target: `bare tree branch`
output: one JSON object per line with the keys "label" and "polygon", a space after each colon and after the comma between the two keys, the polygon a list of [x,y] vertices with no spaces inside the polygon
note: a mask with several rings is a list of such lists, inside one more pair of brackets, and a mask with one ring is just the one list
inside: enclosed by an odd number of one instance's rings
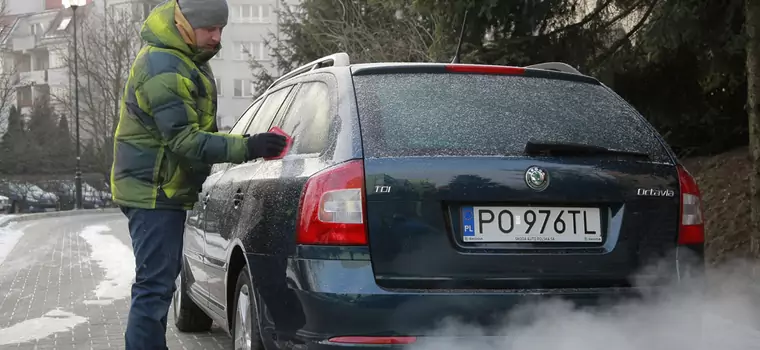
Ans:
{"label": "bare tree branch", "polygon": [[[79,75],[79,96],[80,120],[82,131],[92,140],[94,148],[98,151],[95,167],[104,175],[109,172],[112,160],[112,140],[119,117],[119,106],[122,96],[122,90],[128,76],[128,70],[141,44],[138,24],[131,20],[129,13],[109,11],[105,14],[89,11],[85,20],[79,21],[79,32],[83,34],[79,37],[77,62]],[[54,96],[60,103],[65,106],[71,116],[75,116],[73,94],[65,94],[65,96]],[[75,53],[71,49],[63,59],[67,67],[73,72]]]}
{"label": "bare tree branch", "polygon": [[[12,58],[12,52],[4,47],[0,49],[0,135],[4,134],[10,107],[16,104],[15,94],[15,90],[19,82],[19,78],[18,73]],[[15,20],[14,16],[8,16],[7,7],[7,0],[0,0],[0,40],[4,39],[9,35]]]}
{"label": "bare tree branch", "polygon": [[[267,38],[263,38],[265,45],[272,53],[274,64],[279,72],[286,72],[317,57],[340,51],[348,52],[353,62],[394,61],[435,61],[433,46],[440,39],[432,29],[438,20],[433,16],[426,16],[425,20],[420,20],[420,14],[413,11],[411,5],[403,9],[394,8],[393,4],[377,1],[369,5],[361,1],[349,1],[341,0],[332,8],[310,8],[306,11],[293,11],[287,6],[283,6],[278,12],[279,27],[292,37],[280,37],[270,32]],[[266,64],[249,55],[249,65],[253,73],[256,86],[254,96],[260,94],[276,77],[270,72]],[[300,48],[309,51],[305,56],[303,50],[293,51],[296,42]],[[319,6],[304,2],[301,6]]]}

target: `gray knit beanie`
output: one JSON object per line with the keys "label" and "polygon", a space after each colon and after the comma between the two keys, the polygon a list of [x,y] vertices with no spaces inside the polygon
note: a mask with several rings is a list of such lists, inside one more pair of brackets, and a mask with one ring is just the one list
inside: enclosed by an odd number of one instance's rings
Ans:
{"label": "gray knit beanie", "polygon": [[181,11],[193,29],[197,29],[218,26],[226,26],[228,20],[229,12],[228,6],[226,0],[177,0]]}

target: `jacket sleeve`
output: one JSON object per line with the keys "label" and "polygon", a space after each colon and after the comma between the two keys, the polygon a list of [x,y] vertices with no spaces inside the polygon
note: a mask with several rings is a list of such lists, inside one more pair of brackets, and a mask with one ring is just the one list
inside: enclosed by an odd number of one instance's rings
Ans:
{"label": "jacket sleeve", "polygon": [[241,163],[245,161],[247,152],[246,141],[243,136],[220,133],[206,132],[199,129],[199,118],[195,101],[192,97],[196,87],[191,80],[175,72],[165,72],[151,77],[139,87],[139,94],[147,106],[164,141],[171,151],[190,160],[208,164],[225,163]]}

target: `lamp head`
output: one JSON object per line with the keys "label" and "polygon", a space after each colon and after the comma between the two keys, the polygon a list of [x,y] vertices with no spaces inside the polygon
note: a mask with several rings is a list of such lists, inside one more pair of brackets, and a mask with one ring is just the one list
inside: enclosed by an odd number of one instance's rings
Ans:
{"label": "lamp head", "polygon": [[64,8],[77,8],[77,7],[86,5],[86,0],[62,0],[62,4]]}

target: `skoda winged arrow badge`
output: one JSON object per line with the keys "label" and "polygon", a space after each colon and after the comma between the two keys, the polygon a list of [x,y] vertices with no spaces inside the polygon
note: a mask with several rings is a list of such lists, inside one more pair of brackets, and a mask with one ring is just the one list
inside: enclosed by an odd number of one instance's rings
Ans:
{"label": "skoda winged arrow badge", "polygon": [[544,170],[539,167],[535,166],[531,166],[526,170],[525,175],[525,181],[529,188],[539,191],[542,191],[548,187],[549,181],[548,173]]}

